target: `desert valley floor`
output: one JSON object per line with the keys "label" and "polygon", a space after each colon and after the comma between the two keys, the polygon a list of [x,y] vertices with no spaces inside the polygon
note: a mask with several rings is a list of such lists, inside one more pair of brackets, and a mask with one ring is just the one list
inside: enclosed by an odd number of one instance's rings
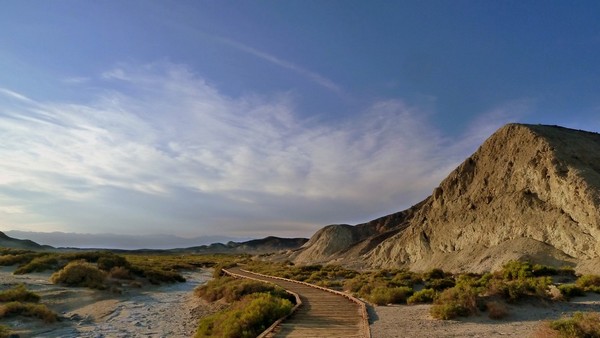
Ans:
{"label": "desert valley floor", "polygon": [[[40,273],[24,275],[12,275],[13,267],[5,267],[0,270],[0,284],[7,286],[22,283],[42,296],[42,301],[61,314],[63,320],[54,324],[45,324],[38,320],[19,317],[1,321],[23,337],[192,337],[197,321],[202,316],[214,312],[217,308],[202,302],[193,295],[193,288],[211,278],[211,270],[201,270],[186,273],[187,282],[176,284],[127,289],[120,295],[108,292],[79,288],[69,288],[53,285],[48,280],[50,273]],[[542,302],[510,306],[510,316],[501,320],[492,320],[483,314],[458,320],[436,320],[429,316],[429,305],[402,305],[369,307],[372,337],[525,337],[532,336],[542,321],[557,318],[576,311],[600,311],[600,295],[590,293],[587,297],[576,298],[570,302]]]}

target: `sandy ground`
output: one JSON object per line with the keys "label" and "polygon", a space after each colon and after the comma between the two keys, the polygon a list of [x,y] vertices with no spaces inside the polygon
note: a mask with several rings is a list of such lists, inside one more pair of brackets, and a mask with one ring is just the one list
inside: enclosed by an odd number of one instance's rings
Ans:
{"label": "sandy ground", "polygon": [[39,320],[20,317],[3,319],[0,323],[7,325],[16,333],[23,337],[92,337],[96,338],[107,337],[189,337],[193,335],[199,318],[216,311],[215,306],[203,303],[193,295],[193,288],[211,278],[210,271],[199,271],[183,273],[188,282],[158,286],[146,286],[138,288],[123,286],[123,294],[118,294],[108,291],[101,291],[82,288],[69,288],[53,285],[48,280],[50,274],[31,274],[18,276],[12,275],[13,268],[1,268],[0,273],[0,288],[5,289],[19,283],[24,283],[29,288],[42,296],[42,302],[60,314],[62,318],[58,323],[46,324]]}
{"label": "sandy ground", "polygon": [[600,295],[590,293],[588,296],[576,298],[569,302],[563,302],[524,304],[509,306],[509,316],[504,319],[498,320],[489,319],[486,313],[481,313],[477,316],[446,321],[433,319],[429,314],[430,305],[375,306],[370,308],[371,328],[373,338],[420,337],[434,338],[443,337],[529,337],[543,321],[553,319],[579,311],[600,311]]}

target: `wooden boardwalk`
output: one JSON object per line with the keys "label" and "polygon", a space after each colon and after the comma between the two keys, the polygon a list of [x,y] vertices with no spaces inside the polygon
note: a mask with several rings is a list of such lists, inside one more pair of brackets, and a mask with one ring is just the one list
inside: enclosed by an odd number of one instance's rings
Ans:
{"label": "wooden boardwalk", "polygon": [[288,318],[281,323],[270,333],[263,337],[290,338],[294,337],[305,338],[322,337],[335,338],[370,338],[368,322],[364,308],[354,301],[342,295],[327,291],[323,289],[289,280],[250,273],[239,268],[231,268],[227,271],[241,277],[260,280],[278,285],[287,290],[299,295],[302,305]]}

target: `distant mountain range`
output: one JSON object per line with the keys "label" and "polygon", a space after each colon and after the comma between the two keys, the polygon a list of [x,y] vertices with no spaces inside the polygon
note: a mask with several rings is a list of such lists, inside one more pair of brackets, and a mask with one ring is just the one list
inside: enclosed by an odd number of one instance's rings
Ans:
{"label": "distant mountain range", "polygon": [[[174,247],[164,248],[151,248],[152,241],[144,242],[146,240],[151,240],[155,236],[138,236],[133,244],[137,244],[140,248],[132,247],[130,242],[130,250],[178,252],[204,254],[223,253],[242,254],[240,253],[253,254],[260,254],[298,249],[309,240],[305,238],[282,238],[271,236],[261,239],[257,239],[235,242],[230,240],[225,244],[217,242],[209,244],[192,246],[172,249]],[[132,240],[131,236],[108,235],[100,238],[113,240],[112,244],[108,245],[99,244],[98,238],[94,239],[93,244],[87,247],[83,246],[64,245],[56,248],[48,245],[41,245],[29,239],[18,239],[10,237],[4,233],[0,231],[0,247],[16,248],[34,250],[55,250],[68,249],[72,250],[81,249],[108,249],[116,251],[128,251],[123,249],[123,245],[118,245],[125,241]],[[70,240],[80,240],[77,242],[69,242],[72,243],[87,243],[82,239],[86,236],[83,234],[72,234],[56,232],[54,233],[49,233],[53,236],[62,236],[63,241]],[[5,231],[10,234],[17,233],[18,237],[23,237],[37,234],[48,235],[47,233],[41,233],[14,231]],[[227,237],[201,237],[204,241]],[[170,235],[171,239],[182,239]],[[174,240],[169,243],[175,243]]]}
{"label": "distant mountain range", "polygon": [[565,265],[576,266],[580,272],[600,273],[600,134],[564,128],[557,126],[510,124],[500,129],[434,189],[432,195],[409,209],[354,226],[339,224],[326,226],[313,235],[308,243],[288,257],[301,264],[316,263],[334,263],[366,268],[408,268],[419,271],[438,268],[450,271],[480,272],[498,269],[506,260],[517,259],[557,266]]}
{"label": "distant mountain range", "polygon": [[16,238],[28,239],[40,243],[56,247],[96,248],[133,250],[138,249],[160,249],[158,250],[206,245],[214,243],[226,243],[230,241],[243,241],[250,240],[250,238],[239,238],[223,236],[202,236],[191,238],[186,238],[170,235],[131,235],[68,233],[62,232],[33,232],[13,230],[3,231],[7,235]]}

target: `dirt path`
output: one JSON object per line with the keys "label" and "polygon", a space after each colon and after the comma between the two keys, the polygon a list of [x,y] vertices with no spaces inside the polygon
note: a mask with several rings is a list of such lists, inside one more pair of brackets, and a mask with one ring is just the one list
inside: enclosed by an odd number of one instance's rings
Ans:
{"label": "dirt path", "polygon": [[121,295],[116,295],[106,291],[99,291],[82,288],[67,288],[50,284],[48,280],[49,274],[36,274],[16,276],[3,269],[0,273],[0,283],[5,288],[16,283],[24,283],[42,296],[42,302],[61,314],[64,318],[61,322],[49,325],[38,320],[19,317],[1,321],[23,337],[91,337],[95,338],[112,337],[189,337],[193,335],[199,317],[214,312],[212,307],[199,301],[192,293],[195,287],[211,278],[209,271],[184,272],[187,282],[168,285],[148,287],[136,290],[130,290]]}

